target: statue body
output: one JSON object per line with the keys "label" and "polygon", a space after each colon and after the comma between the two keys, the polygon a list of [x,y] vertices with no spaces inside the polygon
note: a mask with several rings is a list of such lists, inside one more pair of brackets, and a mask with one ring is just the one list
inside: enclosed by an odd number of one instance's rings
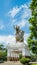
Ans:
{"label": "statue body", "polygon": [[24,40],[24,31],[20,30],[20,27],[18,26],[15,27],[16,33],[16,42],[19,41],[19,42],[23,42]]}

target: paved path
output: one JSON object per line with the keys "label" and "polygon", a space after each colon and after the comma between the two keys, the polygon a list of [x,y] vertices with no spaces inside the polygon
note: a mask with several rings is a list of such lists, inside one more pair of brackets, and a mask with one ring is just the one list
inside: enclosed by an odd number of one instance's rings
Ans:
{"label": "paved path", "polygon": [[0,63],[0,65],[23,65],[18,61],[6,61],[8,62]]}
{"label": "paved path", "polygon": [[37,62],[28,62],[32,64],[37,64]]}

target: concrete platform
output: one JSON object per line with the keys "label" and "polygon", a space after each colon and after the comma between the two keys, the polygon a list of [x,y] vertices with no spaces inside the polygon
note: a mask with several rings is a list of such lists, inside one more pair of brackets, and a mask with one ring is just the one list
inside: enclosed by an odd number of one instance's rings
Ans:
{"label": "concrete platform", "polygon": [[18,61],[6,61],[8,62],[0,63],[0,65],[23,65]]}

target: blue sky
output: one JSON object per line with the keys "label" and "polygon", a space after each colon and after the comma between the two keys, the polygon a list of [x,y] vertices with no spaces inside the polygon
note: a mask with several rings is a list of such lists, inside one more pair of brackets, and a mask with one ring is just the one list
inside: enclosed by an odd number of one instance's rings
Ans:
{"label": "blue sky", "polygon": [[[24,14],[26,12],[27,14],[30,14],[30,12],[27,12],[29,10],[27,7],[29,7],[29,5],[31,0],[0,0],[0,35],[10,35],[10,34],[13,35],[14,34],[14,29],[13,29],[13,26],[14,24],[19,24],[19,23],[22,25],[20,22],[23,22],[24,23],[23,21],[25,20],[26,25],[21,27],[21,29],[23,29],[26,33],[29,33],[29,28],[28,28],[29,26],[27,26],[28,25],[28,22],[26,23],[26,21],[28,21],[28,19],[30,15],[28,15],[26,16],[26,14]],[[12,14],[12,11],[14,11],[14,10],[16,11],[16,10],[20,9],[18,12],[15,12],[15,14]],[[23,14],[24,14],[24,16],[26,16],[25,18],[20,17],[23,16]],[[15,20],[15,23],[11,22]],[[25,6],[25,7],[22,7],[22,6]],[[14,15],[14,17],[12,17]],[[21,9],[20,8],[21,8]],[[11,14],[12,14],[12,15]],[[24,20],[23,20],[24,19]]]}
{"label": "blue sky", "polygon": [[0,42],[2,38],[3,41],[3,38],[5,39],[7,37],[2,37],[3,36],[8,36],[16,34],[15,33],[14,27],[12,26],[17,25],[19,25],[22,31],[23,29],[25,32],[25,34],[29,34],[30,30],[29,32],[29,25],[30,25],[28,21],[29,17],[30,19],[31,13],[31,12],[29,8],[29,3],[30,5],[31,0],[0,0]]}

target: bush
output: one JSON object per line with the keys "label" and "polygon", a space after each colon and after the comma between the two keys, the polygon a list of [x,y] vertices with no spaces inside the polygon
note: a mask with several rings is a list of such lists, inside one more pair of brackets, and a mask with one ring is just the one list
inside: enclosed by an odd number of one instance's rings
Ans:
{"label": "bush", "polygon": [[2,60],[3,58],[4,61],[7,60],[7,52],[5,52],[1,51],[0,54],[0,60]]}
{"label": "bush", "polygon": [[23,58],[22,57],[22,54],[19,54],[19,59]]}
{"label": "bush", "polygon": [[24,58],[24,57],[20,59],[20,61],[22,64],[26,64],[27,63],[28,64],[30,60],[29,58]]}

